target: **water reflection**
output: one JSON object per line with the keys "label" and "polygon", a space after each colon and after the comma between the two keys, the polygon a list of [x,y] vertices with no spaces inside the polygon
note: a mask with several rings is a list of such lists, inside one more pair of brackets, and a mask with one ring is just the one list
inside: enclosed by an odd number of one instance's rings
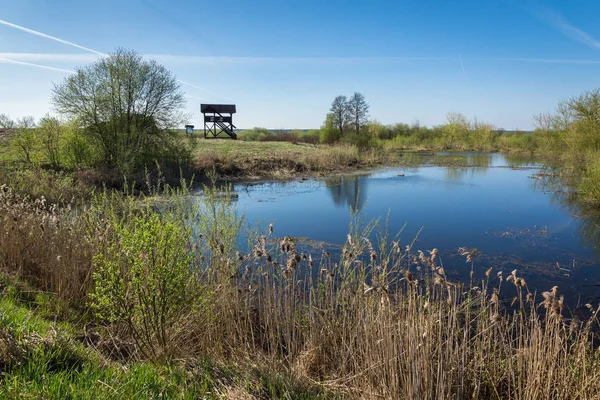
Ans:
{"label": "water reflection", "polygon": [[531,176],[532,183],[531,186],[534,190],[544,192],[549,196],[551,204],[556,204],[566,211],[575,219],[576,229],[582,245],[592,247],[596,249],[596,253],[600,256],[600,210],[599,210],[580,200],[574,187],[576,183],[572,176],[563,174],[556,168],[546,167],[537,174]]}
{"label": "water reflection", "polygon": [[411,241],[420,232],[416,246],[421,250],[438,248],[448,273],[457,273],[456,279],[469,279],[471,268],[461,257],[452,257],[458,247],[465,246],[479,249],[482,255],[477,263],[475,276],[482,275],[490,267],[508,272],[517,268],[527,280],[530,290],[546,290],[556,284],[561,284],[561,290],[570,290],[572,300],[582,293],[591,296],[599,294],[594,284],[600,283],[600,269],[596,268],[598,255],[598,238],[600,234],[600,214],[591,213],[565,186],[563,178],[550,169],[540,169],[541,165],[528,158],[479,153],[439,154],[427,153],[409,157],[411,161],[422,160],[416,169],[408,161],[397,167],[380,169],[369,174],[337,176],[321,179],[236,183],[238,210],[245,212],[250,225],[258,220],[263,233],[273,221],[278,235],[309,239],[319,247],[344,244],[347,235],[351,211],[362,211],[367,222],[389,214],[389,232],[393,235],[402,230],[402,240]]}
{"label": "water reflection", "polygon": [[339,207],[349,207],[353,212],[357,212],[363,209],[368,195],[367,191],[368,181],[367,176],[357,175],[352,176],[340,176],[325,178],[324,182],[335,205]]}

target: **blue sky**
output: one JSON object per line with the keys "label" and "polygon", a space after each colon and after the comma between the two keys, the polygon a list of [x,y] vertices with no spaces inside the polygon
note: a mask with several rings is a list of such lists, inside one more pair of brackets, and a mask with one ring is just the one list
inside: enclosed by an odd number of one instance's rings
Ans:
{"label": "blue sky", "polygon": [[[455,0],[389,1],[376,0],[184,1],[150,0],[0,0],[0,112],[16,117],[31,115],[39,118],[51,109],[50,96],[53,83],[58,83],[75,67],[95,61],[99,53],[108,53],[119,47],[131,48],[166,65],[184,84],[192,124],[200,125],[199,105],[203,102],[236,103],[239,111],[234,121],[238,127],[313,128],[321,124],[335,95],[362,92],[371,104],[371,117],[383,123],[420,121],[424,125],[442,124],[448,111],[457,111],[506,129],[532,129],[534,114],[551,111],[560,100],[600,86],[600,1]],[[20,28],[24,28],[68,42],[61,42]]]}

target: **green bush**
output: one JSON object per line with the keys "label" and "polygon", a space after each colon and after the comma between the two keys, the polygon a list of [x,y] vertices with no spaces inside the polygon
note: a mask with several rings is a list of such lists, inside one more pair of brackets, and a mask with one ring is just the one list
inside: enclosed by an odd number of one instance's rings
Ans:
{"label": "green bush", "polygon": [[197,285],[197,271],[193,268],[192,255],[188,250],[191,231],[184,223],[174,218],[147,210],[142,212],[140,216],[130,218],[124,222],[113,219],[112,226],[116,235],[116,240],[105,252],[94,257],[94,292],[90,295],[92,307],[97,317],[108,322],[125,324],[143,355],[150,358],[169,357],[173,354],[173,338],[180,320],[195,304],[200,294]]}

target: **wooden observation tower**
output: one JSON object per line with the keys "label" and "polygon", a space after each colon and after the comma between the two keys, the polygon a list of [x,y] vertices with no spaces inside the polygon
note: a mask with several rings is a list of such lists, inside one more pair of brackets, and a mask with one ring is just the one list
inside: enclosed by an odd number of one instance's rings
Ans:
{"label": "wooden observation tower", "polygon": [[234,140],[238,138],[235,132],[236,127],[232,122],[232,116],[236,111],[236,105],[218,104],[201,104],[201,111],[204,115],[204,135],[205,139],[212,138],[218,138],[222,133]]}

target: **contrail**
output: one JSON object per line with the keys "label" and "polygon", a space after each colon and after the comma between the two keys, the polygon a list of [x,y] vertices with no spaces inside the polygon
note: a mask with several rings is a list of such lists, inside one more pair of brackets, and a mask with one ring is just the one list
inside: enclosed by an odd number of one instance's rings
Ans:
{"label": "contrail", "polygon": [[461,55],[459,54],[458,56],[461,66],[464,77],[467,82],[469,82],[469,80],[467,76],[463,61]]}
{"label": "contrail", "polygon": [[20,61],[13,60],[2,57],[0,57],[0,62],[3,62],[15,64],[29,66],[45,69],[50,70],[67,73],[69,74],[73,74],[76,72],[69,70],[63,69],[37,64]]}
{"label": "contrail", "polygon": [[49,35],[30,29],[2,20],[0,20],[0,24],[1,24],[29,33],[46,38],[51,40],[87,51],[100,55],[105,55],[104,53],[82,46],[62,39]]}
{"label": "contrail", "polygon": [[[105,56],[106,54],[87,47],[82,46],[75,43],[71,42],[49,35],[27,28],[2,20],[0,20],[0,24],[1,24],[36,35],[84,50],[98,55]],[[216,96],[232,101],[235,101],[228,97],[217,94],[208,90],[187,82],[180,80],[177,81]],[[21,62],[17,62],[12,60],[4,59],[8,62],[11,62],[24,65],[37,66],[42,68],[46,68],[58,70],[60,69],[51,67],[47,67],[29,63]],[[72,71],[68,71],[69,73],[73,73]],[[65,72],[67,70],[60,70]]]}
{"label": "contrail", "polygon": [[179,82],[183,84],[188,85],[197,89],[201,90],[205,92],[231,101],[236,101],[230,98],[216,93],[195,85],[178,79],[178,83]]}

